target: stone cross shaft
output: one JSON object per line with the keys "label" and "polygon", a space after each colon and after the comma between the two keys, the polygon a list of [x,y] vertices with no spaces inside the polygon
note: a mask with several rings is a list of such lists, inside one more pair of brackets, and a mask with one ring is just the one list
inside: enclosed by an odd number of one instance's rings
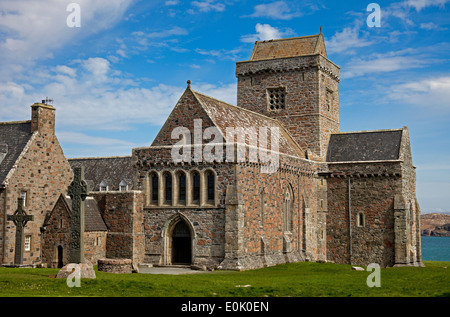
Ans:
{"label": "stone cross shaft", "polygon": [[28,221],[33,221],[33,215],[27,215],[23,207],[24,203],[24,198],[18,198],[18,208],[13,215],[8,215],[7,218],[8,221],[13,221],[16,227],[15,247],[14,264],[19,265],[23,263],[23,258],[24,228]]}
{"label": "stone cross shaft", "polygon": [[84,167],[74,167],[74,178],[68,189],[68,194],[72,201],[71,223],[69,253],[69,259],[70,263],[84,263],[84,231],[85,227],[84,218],[85,213],[84,210],[85,203],[84,201],[88,194],[88,187],[86,182],[84,179]]}

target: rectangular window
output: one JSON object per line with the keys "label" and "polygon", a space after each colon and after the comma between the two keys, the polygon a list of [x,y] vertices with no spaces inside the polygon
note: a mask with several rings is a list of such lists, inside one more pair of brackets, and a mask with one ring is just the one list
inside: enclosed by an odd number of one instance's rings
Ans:
{"label": "rectangular window", "polygon": [[327,111],[331,111],[331,110],[333,106],[334,100],[333,91],[327,89],[326,96],[326,107]]}
{"label": "rectangular window", "polygon": [[155,174],[154,173],[151,177],[152,195],[152,202],[154,203],[158,203],[158,199],[159,183],[158,176]]}
{"label": "rectangular window", "polygon": [[30,251],[31,249],[31,235],[26,235],[25,238],[24,247],[24,251]]}
{"label": "rectangular window", "polygon": [[280,87],[278,88],[268,88],[267,91],[268,111],[278,111],[284,109],[285,107],[286,91],[284,87]]}
{"label": "rectangular window", "polygon": [[25,191],[21,191],[20,196],[21,199],[22,197],[23,201],[23,206],[24,208],[27,204],[27,192]]}
{"label": "rectangular window", "polygon": [[182,174],[179,174],[179,201],[181,202],[185,202],[186,200],[186,177],[184,173],[180,173]]}

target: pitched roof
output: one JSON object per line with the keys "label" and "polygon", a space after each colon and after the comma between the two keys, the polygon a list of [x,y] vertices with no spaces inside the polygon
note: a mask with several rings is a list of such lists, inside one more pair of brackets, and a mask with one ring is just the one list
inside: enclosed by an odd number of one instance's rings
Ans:
{"label": "pitched roof", "polygon": [[[232,128],[236,129],[241,128],[255,128],[256,136],[258,138],[259,127],[268,127],[267,138],[267,149],[272,149],[271,142],[271,137],[269,129],[278,128],[280,133],[279,142],[279,152],[290,155],[303,158],[304,156],[304,152],[291,136],[277,120],[249,110],[236,106],[227,103],[202,94],[195,91],[191,90],[202,107],[214,123],[216,127],[220,130],[225,141],[229,142],[233,142],[231,139],[227,140],[227,128]],[[258,144],[251,141],[258,141],[256,140],[250,140],[251,136],[247,136],[244,142],[248,145]],[[240,141],[238,139],[234,141]]]}
{"label": "pitched roof", "polygon": [[[108,231],[107,227],[102,217],[98,208],[97,203],[92,197],[88,197],[84,200],[85,204],[85,232],[94,231]],[[72,212],[72,202],[69,196],[65,196],[61,194],[58,200],[57,205],[60,201],[65,207],[70,217]],[[51,214],[47,215],[44,224],[48,222],[52,215],[55,209],[53,209]]]}
{"label": "pitched roof", "polygon": [[128,190],[133,189],[134,181],[134,171],[131,160],[131,156],[119,156],[115,157],[106,157],[84,158],[76,158],[68,159],[71,168],[84,166],[85,170],[85,174],[84,176],[90,191],[98,191],[101,183],[103,180],[108,186],[108,190],[119,190],[119,185],[123,179],[128,185]]}
{"label": "pitched roof", "polygon": [[326,50],[322,33],[308,36],[297,37],[284,39],[280,39],[264,41],[256,41],[252,54],[251,53],[250,61],[270,59],[308,55],[321,54],[325,57],[327,57]]}
{"label": "pitched roof", "polygon": [[367,161],[388,160],[399,160],[400,148],[402,137],[402,129],[397,129],[395,130],[385,130],[367,131],[340,133],[331,135],[328,147],[327,158],[327,162]]}
{"label": "pitched roof", "polygon": [[32,135],[31,130],[31,121],[22,121],[18,122],[4,122],[0,123],[0,142],[2,154],[6,152],[6,155],[0,155],[4,158],[0,162],[0,185],[5,185],[4,182],[8,174],[23,151],[26,145],[30,139]]}

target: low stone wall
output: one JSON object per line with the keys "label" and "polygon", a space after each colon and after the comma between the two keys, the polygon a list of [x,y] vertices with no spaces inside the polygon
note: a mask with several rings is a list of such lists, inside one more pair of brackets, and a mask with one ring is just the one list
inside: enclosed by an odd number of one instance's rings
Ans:
{"label": "low stone wall", "polygon": [[125,274],[132,273],[132,260],[130,259],[99,259],[98,262],[98,271],[120,274]]}

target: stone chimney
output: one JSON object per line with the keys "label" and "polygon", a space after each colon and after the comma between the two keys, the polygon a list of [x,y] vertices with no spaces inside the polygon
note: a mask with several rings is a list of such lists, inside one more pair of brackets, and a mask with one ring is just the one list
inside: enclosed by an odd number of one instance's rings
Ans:
{"label": "stone chimney", "polygon": [[31,107],[32,111],[31,116],[31,131],[33,134],[36,130],[42,133],[54,133],[55,129],[55,108],[52,106],[45,103],[44,99],[42,103],[34,103]]}

